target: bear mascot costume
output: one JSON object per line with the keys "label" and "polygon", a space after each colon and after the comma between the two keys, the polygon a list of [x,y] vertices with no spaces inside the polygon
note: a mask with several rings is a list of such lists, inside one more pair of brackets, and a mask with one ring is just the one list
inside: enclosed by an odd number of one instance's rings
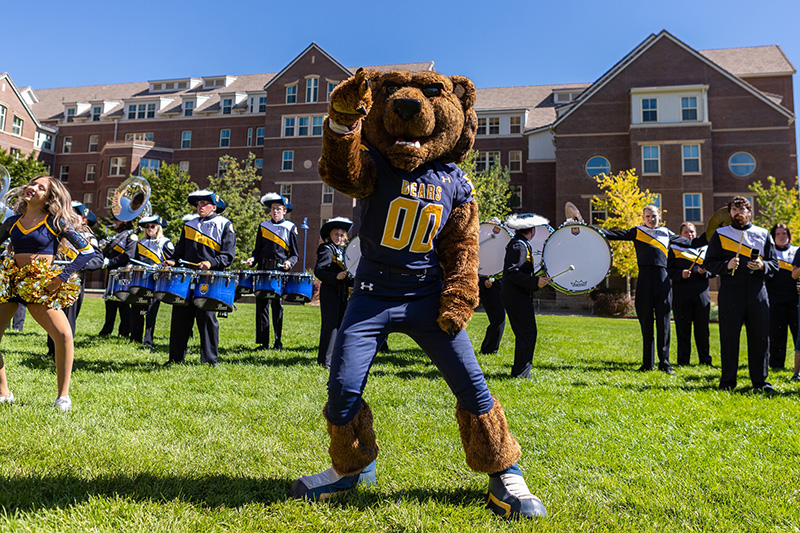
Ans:
{"label": "bear mascot costume", "polygon": [[541,500],[530,493],[517,464],[522,450],[509,431],[501,404],[489,391],[465,328],[478,302],[478,249],[479,215],[470,180],[455,164],[463,160],[473,143],[478,121],[473,108],[477,90],[468,78],[431,72],[390,71],[386,73],[361,69],[332,92],[324,130],[319,172],[324,183],[359,201],[361,257],[352,294],[334,348],[328,387],[328,401],[323,410],[329,435],[332,467],[322,473],[300,477],[292,487],[292,496],[321,501],[338,492],[375,481],[375,463],[379,449],[373,427],[373,414],[362,396],[378,345],[391,332],[405,333],[418,343],[438,368],[457,400],[456,416],[468,467],[489,475],[488,506],[494,513],[511,518],[547,515]]}

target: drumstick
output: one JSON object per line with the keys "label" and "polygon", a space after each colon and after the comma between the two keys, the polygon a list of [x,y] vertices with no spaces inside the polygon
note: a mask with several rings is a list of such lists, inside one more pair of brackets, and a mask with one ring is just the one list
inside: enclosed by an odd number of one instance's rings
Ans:
{"label": "drumstick", "polygon": [[150,267],[152,265],[148,265],[147,263],[133,259],[130,259],[130,262],[140,266]]}
{"label": "drumstick", "polygon": [[[738,245],[738,246],[736,254],[737,259],[739,255],[742,247],[744,233],[743,229],[742,231]],[[731,271],[731,275],[735,275],[736,269],[732,269]]]}
{"label": "drumstick", "polygon": [[181,259],[179,260],[181,264],[186,264],[192,266],[199,267],[199,263],[195,263],[187,261],[183,259]]}
{"label": "drumstick", "polygon": [[574,265],[569,265],[569,267],[561,272],[558,273],[550,277],[551,280],[559,276],[575,269]]}

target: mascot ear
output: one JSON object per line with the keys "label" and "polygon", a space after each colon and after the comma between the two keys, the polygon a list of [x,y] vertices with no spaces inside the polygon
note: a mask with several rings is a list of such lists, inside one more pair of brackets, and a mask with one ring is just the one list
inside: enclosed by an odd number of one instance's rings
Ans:
{"label": "mascot ear", "polygon": [[452,162],[459,163],[464,160],[469,151],[472,147],[477,127],[477,117],[473,108],[476,98],[476,90],[474,85],[469,78],[461,76],[451,76],[450,79],[453,84],[453,93],[458,97],[461,102],[464,113],[464,124],[460,138],[450,152],[444,155],[441,159],[446,162]]}

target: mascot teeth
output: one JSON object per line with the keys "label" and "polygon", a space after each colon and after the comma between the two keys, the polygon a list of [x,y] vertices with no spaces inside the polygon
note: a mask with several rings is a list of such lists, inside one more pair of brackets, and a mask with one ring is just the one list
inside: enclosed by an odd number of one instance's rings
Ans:
{"label": "mascot teeth", "polygon": [[395,144],[397,145],[406,146],[412,146],[415,148],[420,148],[421,146],[420,142],[418,140],[410,141],[406,141],[402,139],[398,139]]}

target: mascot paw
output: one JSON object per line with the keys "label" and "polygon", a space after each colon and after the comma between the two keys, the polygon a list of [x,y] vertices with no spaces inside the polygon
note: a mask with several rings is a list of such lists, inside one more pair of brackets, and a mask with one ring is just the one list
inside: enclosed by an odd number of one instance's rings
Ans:
{"label": "mascot paw", "polygon": [[450,334],[455,334],[466,327],[473,314],[475,305],[467,302],[460,298],[451,296],[442,295],[437,323],[442,330]]}
{"label": "mascot paw", "polygon": [[366,116],[372,106],[372,95],[369,82],[368,71],[359,68],[356,75],[339,84],[331,93],[328,113],[331,120],[340,125],[349,127],[351,130],[354,124]]}

